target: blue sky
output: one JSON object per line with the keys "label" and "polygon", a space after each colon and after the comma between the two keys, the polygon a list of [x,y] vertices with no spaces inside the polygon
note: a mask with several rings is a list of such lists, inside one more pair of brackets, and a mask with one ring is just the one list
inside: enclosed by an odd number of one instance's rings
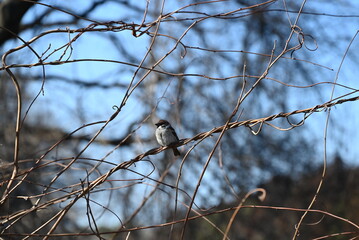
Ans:
{"label": "blue sky", "polygon": [[[30,121],[39,121],[71,131],[86,123],[108,119],[114,111],[112,107],[120,104],[125,91],[117,86],[103,91],[96,88],[88,89],[56,80],[46,80],[44,95],[37,100],[32,109]],[[316,24],[323,27],[324,31],[329,31],[332,38],[327,41],[335,41],[340,37],[338,44],[339,51],[331,52],[323,42],[318,42],[318,50],[314,52],[304,50],[316,63],[324,65],[334,69],[334,71],[326,70],[325,75],[318,71],[318,67],[310,64],[305,65],[312,70],[311,79],[315,82],[334,81],[340,62],[351,39],[358,29],[359,24],[358,18],[332,18],[328,16],[321,16]],[[138,38],[133,37],[131,31],[124,32],[86,33],[73,44],[73,51],[71,59],[107,59],[121,61],[127,60],[107,37],[112,34],[126,50],[139,56],[144,56],[149,46],[150,38],[145,35]],[[359,143],[358,116],[359,105],[355,102],[342,104],[332,108],[328,139],[328,153],[332,154],[338,151],[343,155],[349,164],[358,164],[359,153],[356,147]],[[135,68],[117,63],[88,62],[83,62],[51,66],[46,66],[46,74],[50,76],[54,74],[62,75],[71,80],[85,79],[103,84],[128,84],[132,77]],[[148,107],[136,98],[142,93],[136,91],[119,116],[104,131],[98,138],[115,138],[123,136],[123,131],[134,118],[141,122],[143,113],[149,111]],[[309,89],[290,89],[290,93],[293,109],[312,107],[329,100],[331,89],[329,85],[313,87]],[[234,26],[219,33],[214,31],[211,36],[219,35],[215,38],[209,38],[207,45],[216,49],[223,49],[246,50],[241,48],[242,38],[246,38],[246,33],[235,35],[243,29],[239,26]],[[338,83],[358,89],[359,85],[357,79],[359,72],[357,54],[359,39],[355,40],[339,74]],[[154,141],[153,145],[141,143],[141,137],[150,138],[153,130],[143,126],[136,133],[134,137],[138,144],[132,149],[123,148],[114,152],[107,160],[116,163],[128,159],[157,145]],[[138,22],[142,21],[134,13],[126,11],[116,4],[108,3],[98,11],[92,13],[90,18],[106,21],[124,20]],[[313,144],[319,149],[323,149],[323,135],[325,124],[326,112],[314,113],[307,121],[308,128],[306,134],[309,138],[313,138]],[[32,47],[39,53],[43,53],[51,45],[50,52],[68,41],[68,34],[51,34],[35,42]],[[100,159],[113,149],[113,146],[107,147],[94,144],[86,151],[86,155]],[[318,6],[313,2],[309,2],[320,12],[344,14],[355,14],[356,9],[345,8],[341,9],[330,9],[331,5]],[[213,68],[213,72],[205,74],[217,77],[234,74],[241,66],[226,65],[222,68]],[[24,60],[25,51],[16,53],[11,62],[33,63],[37,61],[33,54],[27,52]],[[172,60],[180,58],[181,48],[160,66],[169,71],[175,69],[177,62]],[[30,22],[33,17],[42,13],[47,8],[42,6],[36,6],[27,13],[23,23]],[[40,81],[33,81],[28,84],[26,92],[33,98],[40,89]],[[85,7],[90,2],[82,0],[68,7],[63,1],[55,1],[56,5],[71,8]],[[199,36],[189,33],[184,42],[195,46],[201,44]],[[292,84],[301,80],[285,78],[286,71],[276,72],[272,76]],[[227,88],[230,84],[223,86],[218,82],[214,86],[219,87],[215,90],[208,86],[208,95],[219,94]],[[68,16],[63,13],[56,13],[47,17],[47,21],[67,20]],[[20,70],[28,75],[41,73],[41,67],[35,67]],[[199,56],[192,61],[200,61],[202,52],[197,50],[188,50],[188,57]],[[166,10],[170,11],[177,8],[179,3],[175,1],[166,1]],[[186,69],[186,73],[203,73],[203,69],[193,65]],[[172,108],[170,101],[174,100],[170,96],[159,104],[161,108]],[[180,26],[178,31],[169,27],[166,31],[175,35],[180,35],[186,26]],[[30,40],[34,35],[33,30],[24,32],[21,37],[26,40]],[[179,135],[183,137],[189,137],[180,124],[176,125]],[[336,86],[335,96],[339,96],[349,91]],[[101,125],[91,128],[86,128],[82,133],[93,134]],[[226,9],[229,5],[217,3],[216,7],[207,11],[216,11],[220,8]],[[299,25],[303,21],[310,21],[313,16],[302,15]],[[11,40],[5,47],[11,48],[20,44]],[[161,54],[165,54],[174,42],[168,42]],[[146,1],[132,1],[139,7],[144,7]],[[81,20],[79,26],[84,27],[91,23]],[[189,100],[193,92],[189,91],[183,95]],[[163,92],[164,87],[159,87],[160,91],[155,96],[159,97]],[[140,185],[138,189],[151,189],[146,185]],[[63,26],[52,26],[48,29],[67,28]],[[177,79],[173,78],[169,88],[173,87]],[[295,52],[295,57],[300,58],[305,55]],[[188,79],[193,82],[200,81],[197,77]],[[159,100],[155,98],[147,100],[153,103]],[[207,125],[198,131],[209,130]],[[250,97],[245,106],[250,108]],[[308,32],[316,38],[317,32]],[[153,75],[149,75],[148,81],[153,81]],[[177,26],[175,22],[164,26]],[[301,70],[288,68],[288,72]],[[147,170],[147,163],[143,163],[143,169]],[[42,27],[37,34],[47,29]],[[214,24],[219,23],[215,20],[208,23]],[[165,114],[163,110],[159,110],[159,114]],[[313,161],[321,162],[321,157]],[[142,164],[138,164],[137,169],[141,169]],[[290,67],[290,60],[282,60],[287,62]],[[57,59],[59,54],[50,59]],[[228,53],[238,55],[242,53]],[[159,52],[156,57],[162,56]],[[285,131],[277,134],[286,134]]]}

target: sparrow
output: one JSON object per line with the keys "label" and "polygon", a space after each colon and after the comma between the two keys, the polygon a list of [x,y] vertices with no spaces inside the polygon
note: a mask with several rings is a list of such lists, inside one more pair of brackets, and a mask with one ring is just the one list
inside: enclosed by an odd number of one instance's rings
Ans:
{"label": "sparrow", "polygon": [[[175,131],[168,121],[167,120],[163,120],[161,119],[155,124],[157,127],[155,133],[157,141],[161,146],[167,146],[171,144],[175,143],[179,141],[179,139]],[[176,147],[173,147],[172,149],[175,156],[179,156],[181,154],[180,153]]]}

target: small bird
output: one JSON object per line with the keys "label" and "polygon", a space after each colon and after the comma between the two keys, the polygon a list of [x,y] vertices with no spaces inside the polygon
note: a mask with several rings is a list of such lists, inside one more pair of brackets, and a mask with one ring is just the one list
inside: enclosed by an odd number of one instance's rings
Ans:
{"label": "small bird", "polygon": [[[179,139],[175,131],[168,121],[167,120],[163,120],[161,119],[155,124],[157,127],[155,134],[156,136],[157,142],[162,146],[167,146],[171,144],[175,143],[179,141]],[[173,147],[172,149],[175,156],[179,156],[181,154],[180,153],[176,147]]]}

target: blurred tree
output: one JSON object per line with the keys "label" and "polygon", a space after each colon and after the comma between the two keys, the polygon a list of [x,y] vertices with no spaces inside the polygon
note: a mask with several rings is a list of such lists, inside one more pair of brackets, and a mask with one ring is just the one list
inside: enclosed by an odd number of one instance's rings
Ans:
{"label": "blurred tree", "polygon": [[3,0],[0,4],[0,45],[11,38],[13,38],[19,33],[20,29],[20,23],[23,16],[27,11],[37,0],[30,1],[12,0]]}
{"label": "blurred tree", "polygon": [[[249,239],[256,239],[260,240],[269,239],[291,239],[296,224],[301,213],[295,208],[306,209],[308,204],[315,193],[313,186],[316,186],[321,177],[321,169],[316,169],[295,178],[289,175],[277,175],[258,186],[266,190],[267,194],[264,202],[260,202],[256,196],[251,197],[240,211],[231,229],[229,237],[234,240]],[[315,204],[315,208],[323,212],[311,212],[299,234],[298,239],[313,239],[323,237],[332,234],[333,239],[349,239],[354,238],[358,234],[356,229],[346,222],[329,215],[322,213],[324,212],[332,214],[335,216],[345,216],[355,223],[359,223],[358,210],[358,204],[359,188],[357,179],[359,172],[359,167],[352,168],[344,165],[342,160],[338,155],[334,162],[328,166],[328,173],[326,177],[329,180],[325,182],[320,195]],[[221,233],[217,230],[210,227],[210,224],[202,219],[197,219],[191,224],[192,226],[188,231],[187,239],[222,239]],[[238,203],[233,202],[218,206],[218,209],[230,209],[224,214],[214,214],[207,217],[211,222],[221,229],[225,229],[227,223],[232,216],[233,210],[229,210]],[[169,239],[162,229],[158,229],[156,232],[157,239]],[[252,207],[256,204],[265,206],[261,208]]]}

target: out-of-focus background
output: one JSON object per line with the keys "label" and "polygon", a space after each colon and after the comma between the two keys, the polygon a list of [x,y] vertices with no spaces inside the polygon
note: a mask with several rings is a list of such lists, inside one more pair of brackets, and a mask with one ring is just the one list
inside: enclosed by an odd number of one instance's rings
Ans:
{"label": "out-of-focus background", "polygon": [[[0,221],[0,236],[6,239],[44,239],[58,237],[62,239],[351,239],[358,237],[359,226],[358,147],[358,77],[359,18],[357,1],[244,1],[108,0],[48,1],[2,0],[0,4],[0,50],[2,57],[0,88]],[[241,124],[225,131],[201,136],[180,146],[181,156],[176,159],[170,150],[146,152],[159,146],[154,138],[155,124],[160,119],[167,119],[176,130],[180,139],[191,138],[231,122],[253,121],[248,124]],[[273,115],[272,121],[258,120]],[[318,106],[315,111],[304,111]]]}

